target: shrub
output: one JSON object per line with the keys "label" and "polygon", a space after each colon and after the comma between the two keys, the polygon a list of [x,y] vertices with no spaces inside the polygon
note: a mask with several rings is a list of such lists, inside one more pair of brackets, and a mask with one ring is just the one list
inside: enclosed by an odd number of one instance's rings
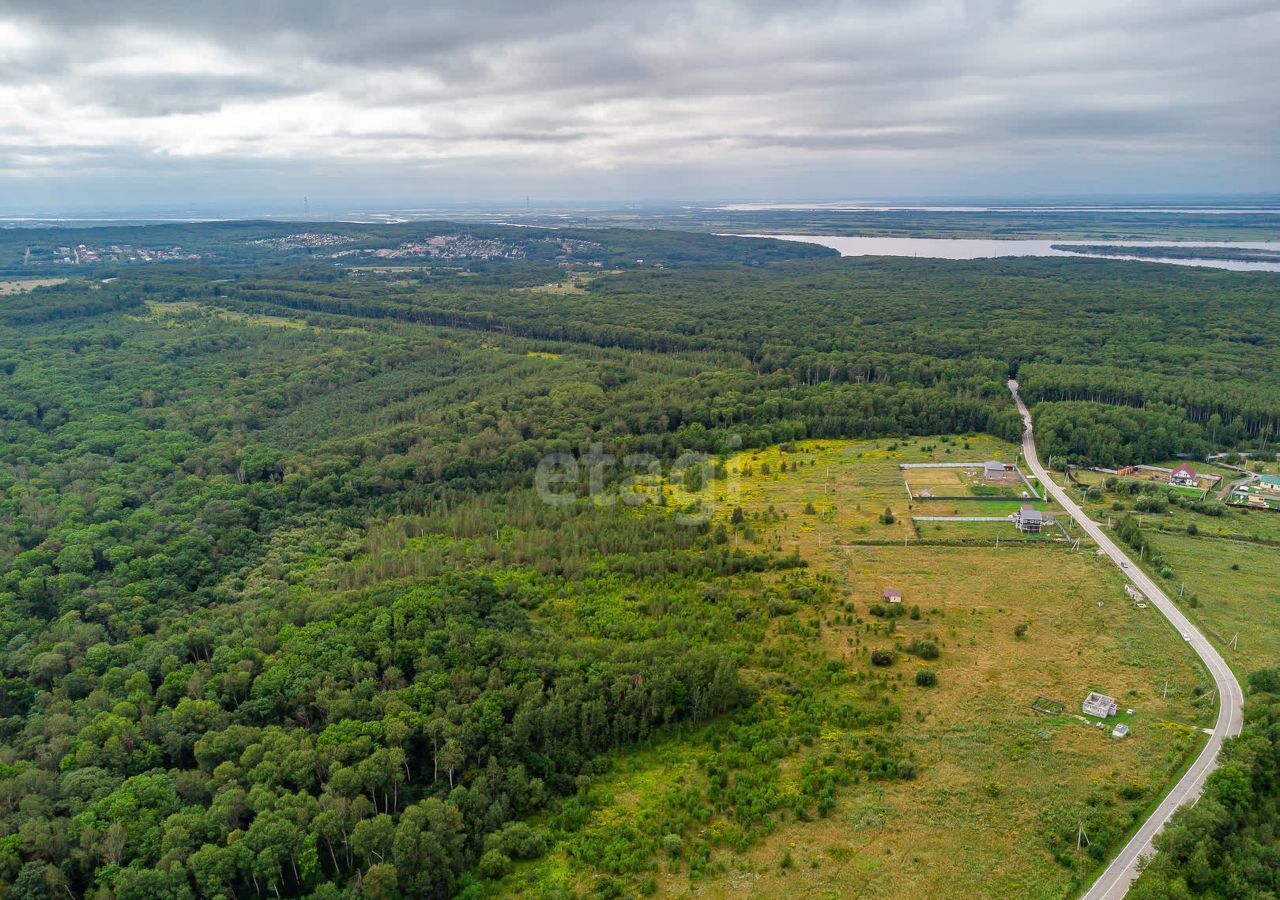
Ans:
{"label": "shrub", "polygon": [[1015,626],[1014,633],[1015,638],[1020,639],[1024,639],[1027,633],[1030,624],[1024,622]]}
{"label": "shrub", "polygon": [[683,840],[678,834],[668,833],[662,838],[662,845],[665,852],[673,859],[678,857],[681,853],[683,849]]}
{"label": "shrub", "polygon": [[904,611],[900,604],[887,604],[874,603],[869,608],[869,613],[874,616],[881,618],[894,619],[901,616]]}
{"label": "shrub", "polygon": [[1193,536],[1198,534],[1198,525],[1193,521],[1188,523],[1186,528],[1187,534]]}
{"label": "shrub", "polygon": [[480,860],[477,868],[479,873],[482,877],[495,880],[504,877],[511,868],[511,859],[500,851],[493,849],[484,853]]}
{"label": "shrub", "polygon": [[880,517],[881,524],[890,525],[895,522],[895,517],[891,508],[886,507]]}
{"label": "shrub", "polygon": [[907,649],[909,653],[922,659],[930,660],[938,658],[939,654],[939,649],[936,642],[928,639],[916,638],[912,640]]}
{"label": "shrub", "polygon": [[1280,695],[1280,668],[1259,669],[1248,675],[1248,683],[1251,693],[1268,693]]}
{"label": "shrub", "polygon": [[891,665],[895,662],[896,656],[892,651],[881,649],[872,650],[871,659],[874,666],[886,667]]}
{"label": "shrub", "polygon": [[1136,500],[1134,504],[1134,509],[1140,512],[1149,513],[1165,513],[1168,509],[1168,503],[1165,498],[1154,495],[1144,495]]}
{"label": "shrub", "polygon": [[916,672],[915,679],[916,685],[922,687],[935,687],[938,683],[938,677],[934,671],[927,669],[922,669]]}
{"label": "shrub", "polygon": [[516,822],[507,825],[499,831],[489,835],[484,841],[485,850],[496,850],[514,860],[532,860],[544,854],[550,845],[550,836],[545,829],[534,828],[523,822]]}

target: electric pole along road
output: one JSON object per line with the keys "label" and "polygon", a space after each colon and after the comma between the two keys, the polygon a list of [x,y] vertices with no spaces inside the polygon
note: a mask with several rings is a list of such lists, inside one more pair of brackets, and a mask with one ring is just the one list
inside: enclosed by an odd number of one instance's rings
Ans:
{"label": "electric pole along road", "polygon": [[1187,771],[1085,894],[1083,900],[1115,900],[1123,896],[1139,874],[1138,867],[1140,859],[1154,854],[1152,840],[1180,806],[1199,797],[1206,779],[1216,766],[1223,739],[1239,734],[1242,726],[1243,695],[1240,686],[1221,655],[1165,594],[1126,554],[1049,476],[1039,461],[1033,434],[1031,416],[1018,391],[1017,381],[1010,379],[1008,385],[1024,423],[1022,446],[1027,465],[1054,500],[1064,508],[1130,580],[1178,630],[1204,663],[1215,683],[1220,704],[1217,721],[1206,745]]}

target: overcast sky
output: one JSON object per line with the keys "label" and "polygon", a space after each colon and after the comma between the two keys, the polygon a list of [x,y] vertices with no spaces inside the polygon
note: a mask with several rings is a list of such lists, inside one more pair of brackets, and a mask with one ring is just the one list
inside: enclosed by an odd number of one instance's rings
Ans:
{"label": "overcast sky", "polygon": [[845,2],[726,2],[470,0],[464,3],[237,2],[3,0],[0,4],[0,210],[147,205],[297,205],[306,194],[314,206],[408,206],[465,201],[697,199],[773,199],[1130,193],[1261,192],[1280,190],[1280,8],[1276,0],[921,0]]}

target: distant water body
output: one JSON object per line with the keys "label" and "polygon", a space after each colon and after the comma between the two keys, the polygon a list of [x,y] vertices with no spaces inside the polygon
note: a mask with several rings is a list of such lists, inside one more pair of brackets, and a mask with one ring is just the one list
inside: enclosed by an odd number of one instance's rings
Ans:
{"label": "distant water body", "polygon": [[979,205],[970,206],[952,205],[890,205],[867,203],[741,203],[723,205],[709,208],[721,211],[767,212],[774,211],[863,212],[950,212],[973,213],[1019,213],[1038,212],[1063,213],[1089,213],[1093,212],[1135,214],[1157,213],[1162,214],[1232,215],[1249,214],[1272,215],[1280,212],[1280,207],[1271,205],[1240,207],[1202,206],[1119,206],[1097,205],[995,206]]}
{"label": "distant water body", "polygon": [[[1131,260],[1177,265],[1205,267],[1247,272],[1280,272],[1280,262],[1255,262],[1236,260],[1187,258],[1141,257],[1123,254],[1123,247],[1203,247],[1207,249],[1222,247],[1280,250],[1280,241],[1253,242],[1099,241],[1083,241],[1076,239],[1033,240],[910,238],[842,236],[787,234],[741,234],[736,236],[769,238],[817,244],[835,249],[843,256],[896,256],[964,260],[1012,257],[1074,257]],[[1051,245],[1064,243],[1104,244],[1117,250],[1116,254],[1079,253],[1056,249]]]}

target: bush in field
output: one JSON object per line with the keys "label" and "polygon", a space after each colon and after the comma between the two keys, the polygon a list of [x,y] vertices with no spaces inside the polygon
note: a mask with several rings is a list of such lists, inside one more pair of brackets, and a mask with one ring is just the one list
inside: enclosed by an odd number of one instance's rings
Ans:
{"label": "bush in field", "polygon": [[937,643],[931,640],[919,638],[914,638],[907,647],[907,652],[921,659],[931,660],[938,658],[940,652]]}
{"label": "bush in field", "polygon": [[895,619],[903,615],[904,611],[900,604],[889,604],[873,603],[869,608],[869,613],[873,616],[881,618]]}
{"label": "bush in field", "polygon": [[1014,629],[1014,636],[1018,639],[1024,639],[1027,633],[1030,624],[1025,622],[1017,625]]}
{"label": "bush in field", "polygon": [[938,683],[938,677],[934,671],[927,669],[920,669],[915,676],[915,682],[917,686],[924,687],[935,687]]}
{"label": "bush in field", "polygon": [[668,833],[663,837],[662,842],[664,851],[673,859],[679,857],[683,850],[683,840],[678,834]]}
{"label": "bush in field", "polygon": [[871,659],[874,666],[886,667],[892,665],[896,659],[896,655],[891,651],[882,649],[872,650]]}
{"label": "bush in field", "polygon": [[1145,513],[1164,513],[1168,511],[1168,502],[1165,498],[1155,495],[1145,495],[1138,498],[1134,503],[1134,510]]}

